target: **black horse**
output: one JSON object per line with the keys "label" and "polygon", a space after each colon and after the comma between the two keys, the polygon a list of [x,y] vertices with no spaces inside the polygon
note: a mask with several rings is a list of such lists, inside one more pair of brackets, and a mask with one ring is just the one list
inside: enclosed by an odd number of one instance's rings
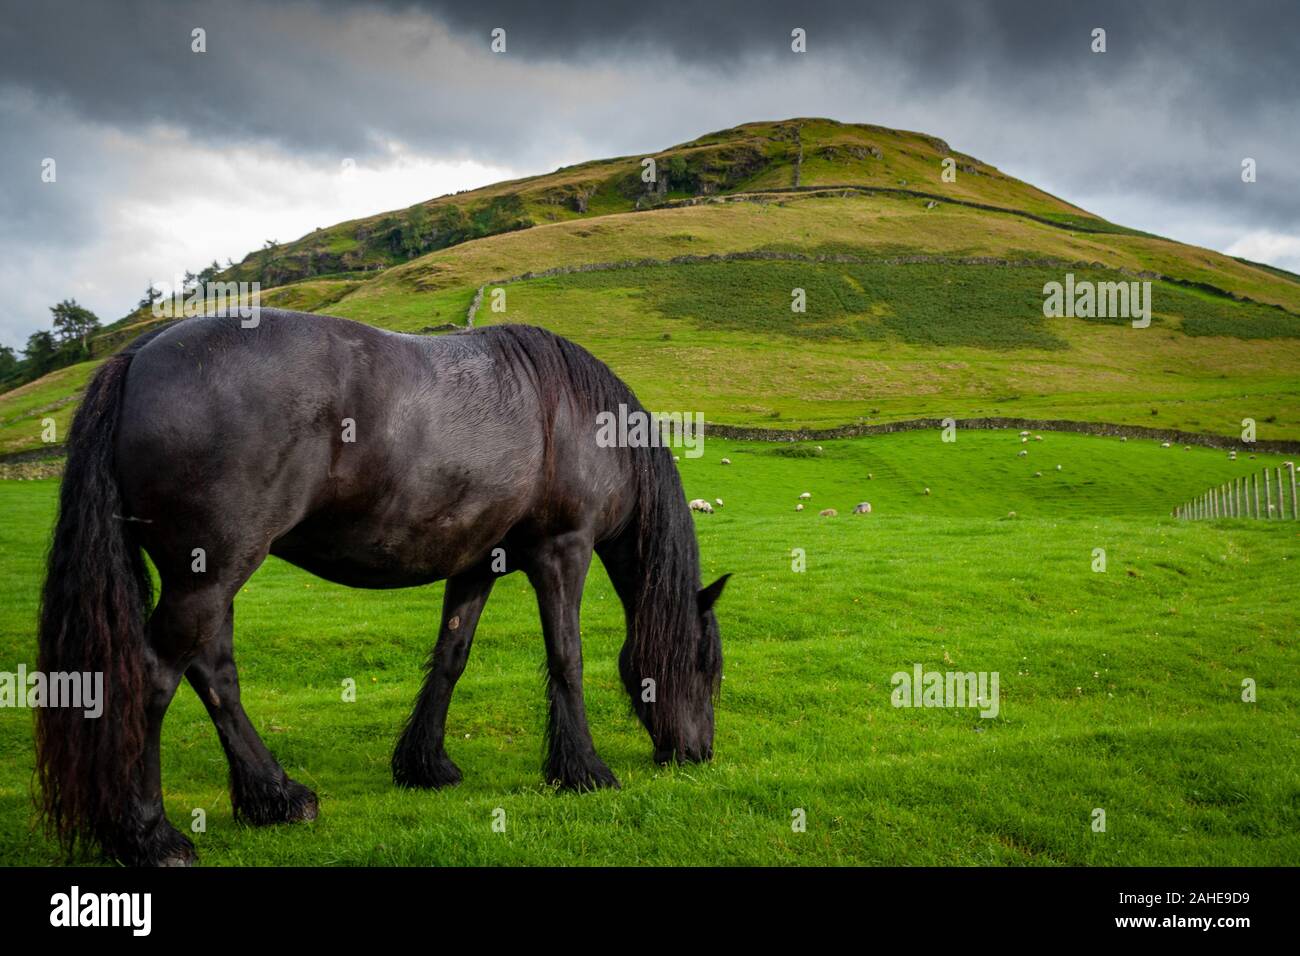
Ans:
{"label": "black horse", "polygon": [[[536,327],[506,325],[431,338],[396,334],[332,317],[262,309],[259,325],[245,329],[237,318],[192,318],[146,333],[96,372],[73,423],[39,621],[40,668],[46,672],[104,672],[104,716],[90,720],[78,709],[42,708],[37,717],[38,773],[44,819],[66,848],[91,845],[128,864],[185,864],[194,860],[193,844],[167,821],[162,804],[159,745],[162,720],[183,675],[205,703],[228,758],[234,813],[254,825],[313,819],[317,797],[286,774],[258,736],[241,705],[233,648],[233,597],[270,553],[326,579],[355,587],[396,588],[447,580],[441,624],[425,680],[392,758],[393,777],[404,787],[441,787],[461,779],[443,744],[448,703],[467,660],[477,621],[501,568],[524,571],[536,591],[546,649],[550,712],[544,765],[548,780],[578,791],[618,784],[596,753],[584,713],[579,604],[593,550],[599,555],[627,613],[619,671],[659,762],[710,760],[721,665],[720,634],[712,608],[726,577],[700,591],[698,545],[676,468],[665,446],[604,447],[597,440],[597,413],[642,406],[611,371],[579,346]],[[158,569],[162,589],[151,614],[152,589],[144,552]]]}

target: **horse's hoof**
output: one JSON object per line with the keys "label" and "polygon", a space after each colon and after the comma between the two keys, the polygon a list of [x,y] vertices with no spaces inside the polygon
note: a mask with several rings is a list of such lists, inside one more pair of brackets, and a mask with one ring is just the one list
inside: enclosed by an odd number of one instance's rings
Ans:
{"label": "horse's hoof", "polygon": [[427,759],[413,760],[405,760],[395,755],[392,768],[394,782],[399,786],[414,789],[438,789],[459,784],[463,778],[461,771],[446,754],[434,754]]}
{"label": "horse's hoof", "polygon": [[620,784],[616,777],[602,761],[593,757],[590,762],[574,765],[552,767],[549,776],[550,782],[557,785],[562,790],[583,793],[605,788],[620,789]]}
{"label": "horse's hoof", "polygon": [[113,855],[126,865],[142,867],[190,867],[197,859],[197,853],[191,841],[163,818],[151,827],[145,843],[130,850],[125,849]]}
{"label": "horse's hoof", "polygon": [[713,755],[711,746],[700,750],[692,750],[682,751],[671,749],[655,749],[653,761],[661,766],[668,766],[674,762],[685,764],[711,762]]}
{"label": "horse's hoof", "polygon": [[232,796],[235,812],[239,819],[251,825],[260,826],[312,821],[317,818],[319,810],[318,798],[309,788],[287,777],[277,781],[260,781],[252,785],[243,780]]}
{"label": "horse's hoof", "polygon": [[319,800],[315,793],[308,788],[290,779],[289,786],[291,792],[290,799],[290,809],[285,822],[311,822],[316,820],[319,814]]}

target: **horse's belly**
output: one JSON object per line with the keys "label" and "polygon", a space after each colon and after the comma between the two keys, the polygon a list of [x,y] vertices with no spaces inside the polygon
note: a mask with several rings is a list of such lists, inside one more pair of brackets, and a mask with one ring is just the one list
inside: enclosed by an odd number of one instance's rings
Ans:
{"label": "horse's belly", "polygon": [[355,588],[388,589],[424,585],[447,578],[456,572],[437,567],[406,564],[398,566],[346,557],[325,556],[313,552],[284,549],[277,545],[273,547],[271,553],[327,581]]}
{"label": "horse's belly", "polygon": [[373,514],[348,520],[337,515],[319,514],[305,520],[273,543],[271,553],[327,580],[349,586],[367,588],[399,588],[426,584],[458,574],[482,560],[505,530],[487,522],[469,522],[444,515],[428,515],[421,519],[387,523]]}

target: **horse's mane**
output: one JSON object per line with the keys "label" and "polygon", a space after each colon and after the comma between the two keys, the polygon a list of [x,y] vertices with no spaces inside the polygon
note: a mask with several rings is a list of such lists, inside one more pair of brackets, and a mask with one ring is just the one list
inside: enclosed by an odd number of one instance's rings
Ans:
{"label": "horse's mane", "polygon": [[[698,548],[694,525],[669,447],[662,445],[613,448],[634,476],[637,502],[624,533],[634,534],[641,572],[633,599],[628,652],[638,674],[658,676],[660,700],[675,700],[674,688],[691,686],[687,676],[699,671],[712,676],[712,689],[716,694],[721,673],[721,649],[716,630],[697,647],[687,638],[699,632],[697,594],[700,584]],[[567,400],[578,413],[578,419],[595,423],[598,412],[615,412],[622,403],[631,411],[646,411],[630,390],[607,366],[578,345],[541,328],[524,325],[502,324],[458,334],[482,335],[495,357],[530,379],[542,402],[545,425],[544,453],[548,476],[553,471],[553,431],[559,403]]]}

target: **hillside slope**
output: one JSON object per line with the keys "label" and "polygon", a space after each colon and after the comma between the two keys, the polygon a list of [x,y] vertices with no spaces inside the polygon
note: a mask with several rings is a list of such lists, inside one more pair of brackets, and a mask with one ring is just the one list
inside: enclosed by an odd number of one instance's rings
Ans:
{"label": "hillside slope", "polygon": [[[642,156],[598,161],[437,200],[409,210],[333,226],[287,245],[251,254],[226,278],[263,281],[263,305],[342,315],[399,331],[433,334],[467,322],[530,321],[570,336],[610,363],[653,408],[702,411],[710,421],[785,427],[943,416],[1000,415],[1130,423],[1232,435],[1246,416],[1257,420],[1260,438],[1300,438],[1300,276],[1116,226],[954,150],[932,136],[804,118],[736,127],[656,153],[656,182],[642,182]],[[41,420],[52,416],[62,431],[90,369],[88,363],[0,397],[0,455],[40,447]],[[1043,285],[1071,274],[1080,280],[1151,283],[1151,327],[1134,329],[1127,319],[1043,317]],[[110,329],[95,342],[96,355],[105,355],[157,320],[139,315]],[[794,289],[805,290],[805,312],[791,311]],[[391,228],[420,240],[394,245]],[[942,176],[948,157],[956,180]]]}

